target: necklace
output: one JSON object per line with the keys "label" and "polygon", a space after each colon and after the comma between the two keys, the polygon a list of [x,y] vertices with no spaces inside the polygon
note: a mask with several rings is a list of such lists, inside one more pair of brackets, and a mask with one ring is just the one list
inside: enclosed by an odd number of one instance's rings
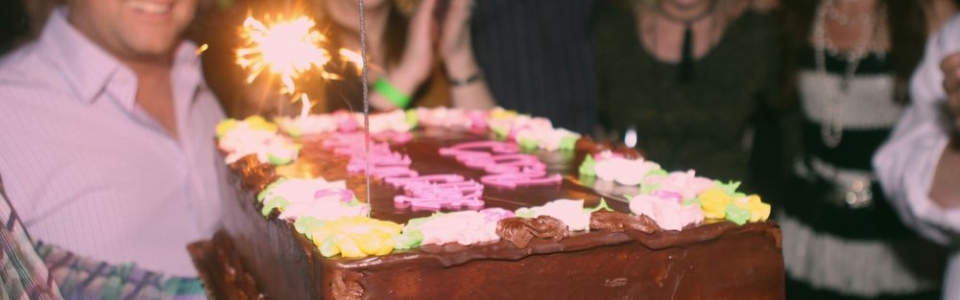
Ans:
{"label": "necklace", "polygon": [[[840,80],[839,91],[830,89],[831,93],[827,107],[826,119],[821,126],[821,137],[825,145],[832,149],[842,141],[843,127],[843,108],[840,102],[848,94],[850,81],[854,76],[857,68],[862,60],[869,52],[870,43],[873,39],[877,29],[877,25],[884,14],[885,6],[881,6],[871,15],[867,15],[861,42],[855,48],[842,55],[837,55],[841,52],[834,47],[831,54],[844,57],[847,63],[845,71]],[[833,6],[833,0],[825,0],[819,4],[813,30],[817,70],[822,76],[827,76],[825,56],[832,45],[827,37],[825,20],[828,15],[827,8]]]}
{"label": "necklace", "polygon": [[707,9],[698,14],[688,18],[682,18],[669,14],[662,6],[663,0],[656,4],[657,10],[657,14],[667,20],[672,22],[684,24],[683,41],[681,51],[681,58],[679,67],[678,82],[685,85],[693,82],[694,72],[693,67],[694,55],[693,24],[711,15],[714,11],[716,1],[711,1]]}

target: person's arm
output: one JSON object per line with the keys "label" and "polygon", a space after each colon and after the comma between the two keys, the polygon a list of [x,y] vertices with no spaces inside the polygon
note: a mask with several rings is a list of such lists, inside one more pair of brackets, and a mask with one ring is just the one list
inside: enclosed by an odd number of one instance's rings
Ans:
{"label": "person's arm", "polygon": [[[436,34],[436,22],[433,18],[433,13],[437,0],[424,0],[419,4],[409,25],[406,44],[400,63],[394,68],[388,68],[382,78],[369,78],[371,92],[369,96],[372,110],[388,111],[399,108],[390,98],[395,98],[402,95],[409,99],[429,77],[434,65],[434,42]],[[400,94],[386,95],[384,90],[376,87],[377,81],[382,79],[386,81],[387,90],[394,90]]]}
{"label": "person's arm", "polygon": [[960,35],[960,19],[956,18],[946,24],[940,34],[932,37],[928,43],[926,53],[911,82],[911,103],[889,141],[882,147],[873,159],[878,178],[892,204],[897,210],[905,223],[932,240],[942,243],[955,243],[960,235],[960,208],[942,205],[950,201],[941,196],[960,185],[960,177],[954,177],[957,167],[950,167],[955,161],[956,148],[948,148],[951,132],[956,130],[949,113],[944,107],[946,94],[942,85],[944,77],[939,65],[946,53],[960,51],[960,40],[953,36]]}
{"label": "person's arm", "polygon": [[450,90],[453,107],[473,109],[489,109],[495,107],[495,101],[486,83],[473,51],[469,24],[471,13],[475,0],[450,0],[448,11],[445,16],[439,43],[439,50],[446,74],[451,80]]}

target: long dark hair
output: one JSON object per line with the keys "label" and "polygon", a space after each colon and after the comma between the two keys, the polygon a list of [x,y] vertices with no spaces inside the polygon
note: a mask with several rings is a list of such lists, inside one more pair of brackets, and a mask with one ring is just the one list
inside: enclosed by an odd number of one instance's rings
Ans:
{"label": "long dark hair", "polygon": [[[909,79],[922,58],[928,33],[927,17],[919,0],[878,0],[878,5],[887,5],[887,25],[890,47],[888,57],[895,76],[894,101],[901,103],[909,103]],[[783,27],[785,31],[783,45],[785,79],[783,100],[787,106],[797,102],[797,76],[799,68],[797,61],[801,51],[809,45],[811,30],[819,1],[803,0],[783,0]]]}

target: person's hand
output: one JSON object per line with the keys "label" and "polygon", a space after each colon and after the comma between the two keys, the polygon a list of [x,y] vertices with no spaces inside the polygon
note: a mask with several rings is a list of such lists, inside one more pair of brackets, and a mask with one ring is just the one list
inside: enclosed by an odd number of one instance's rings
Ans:
{"label": "person's hand", "polygon": [[940,66],[944,76],[943,86],[947,95],[947,105],[954,117],[955,123],[955,127],[960,131],[960,53],[953,53],[943,59]]}
{"label": "person's hand", "polygon": [[396,70],[399,76],[395,76],[391,73],[391,77],[402,77],[415,80],[418,85],[428,77],[433,67],[434,59],[434,42],[436,39],[438,29],[436,22],[433,17],[433,12],[436,6],[436,0],[424,0],[419,5],[409,25],[408,34],[406,44],[401,61]]}
{"label": "person's hand", "polygon": [[439,54],[444,63],[447,72],[451,77],[461,79],[477,74],[478,70],[472,48],[470,29],[470,24],[471,14],[475,0],[449,0],[449,4],[446,12],[440,12],[445,14],[442,26],[439,42]]}

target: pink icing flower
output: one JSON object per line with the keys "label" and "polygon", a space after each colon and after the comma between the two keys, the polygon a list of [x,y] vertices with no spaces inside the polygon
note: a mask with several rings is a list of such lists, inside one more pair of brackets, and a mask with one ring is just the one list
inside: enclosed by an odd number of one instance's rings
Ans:
{"label": "pink icing flower", "polygon": [[686,172],[673,172],[666,176],[660,175],[651,176],[643,180],[645,184],[659,184],[659,191],[667,191],[678,194],[684,199],[692,199],[707,189],[713,186],[713,181],[703,177],[697,177],[695,171],[690,170]]}
{"label": "pink icing flower", "polygon": [[685,207],[674,199],[663,198],[652,195],[640,195],[633,198],[630,202],[630,209],[634,214],[647,216],[654,220],[662,229],[669,230],[680,231],[686,226],[692,224],[700,224],[703,220],[703,214],[698,205],[693,205]]}

